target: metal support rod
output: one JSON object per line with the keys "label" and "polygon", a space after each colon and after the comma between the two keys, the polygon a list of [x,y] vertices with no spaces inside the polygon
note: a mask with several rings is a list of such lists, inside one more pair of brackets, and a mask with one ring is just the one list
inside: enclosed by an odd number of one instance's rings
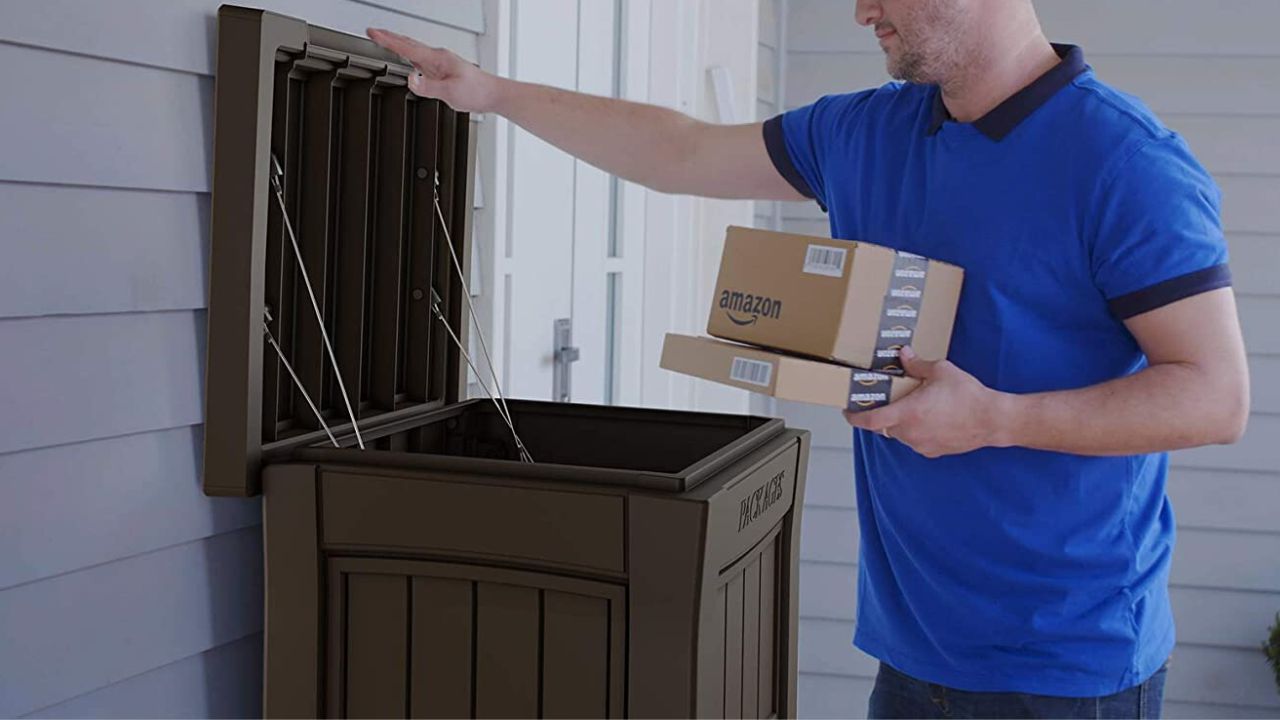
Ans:
{"label": "metal support rod", "polygon": [[484,335],[477,318],[467,281],[453,244],[450,232],[441,207],[439,194],[440,180],[438,169],[434,176],[433,200],[435,212],[441,227],[452,263],[463,290],[462,294],[466,302],[471,323],[475,328],[496,394],[490,390],[457,334],[451,328],[439,308],[439,297],[433,289],[433,311],[455,343],[482,387],[493,402],[499,413],[511,432],[514,441],[521,454],[522,460],[531,463],[535,461],[523,444],[517,433],[493,362]]}
{"label": "metal support rod", "polygon": [[271,319],[270,311],[264,309],[265,318],[263,325],[263,330],[267,340],[274,349],[283,365],[312,411],[331,442],[336,448],[341,446],[326,423],[319,409],[313,401],[289,362],[270,330],[268,324]]}
{"label": "metal support rod", "polygon": [[494,394],[489,388],[466,349],[462,345],[461,341],[444,316],[439,306],[439,297],[433,288],[431,308],[432,312],[441,323],[457,347],[470,368],[477,375],[477,380],[495,406],[500,417],[508,427],[523,462],[534,463],[533,459],[516,432],[509,412],[504,411],[504,405],[500,404]]}
{"label": "metal support rod", "polygon": [[[349,398],[336,357],[324,325],[324,320],[307,273],[305,264],[287,209],[280,180],[284,172],[274,153],[272,153],[271,181],[277,201],[280,207],[282,218],[290,240],[306,290],[315,314],[326,350],[333,367],[335,376],[347,410],[359,448],[365,448],[356,417]],[[313,404],[318,418],[320,414]]]}
{"label": "metal support rod", "polygon": [[436,213],[441,225],[452,262],[463,289],[463,295],[466,302],[471,323],[475,327],[485,361],[490,370],[490,374],[503,409],[509,418],[510,413],[507,407],[504,393],[501,387],[496,368],[489,353],[483,332],[479,325],[468,285],[454,247],[442,210],[439,198],[440,179],[438,169],[434,178],[435,188],[433,194]]}

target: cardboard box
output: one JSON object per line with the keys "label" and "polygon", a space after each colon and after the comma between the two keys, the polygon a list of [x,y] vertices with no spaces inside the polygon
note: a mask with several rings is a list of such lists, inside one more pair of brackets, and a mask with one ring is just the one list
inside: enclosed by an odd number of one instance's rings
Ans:
{"label": "cardboard box", "polygon": [[935,360],[946,357],[963,279],[962,268],[873,244],[729,226],[707,329],[709,335],[893,374],[902,374],[897,351],[909,343],[922,359]]}
{"label": "cardboard box", "polygon": [[668,333],[665,338],[660,366],[666,369],[784,399],[829,406],[857,412],[879,407],[900,399],[918,387],[921,382],[913,378],[894,376],[713,339]]}

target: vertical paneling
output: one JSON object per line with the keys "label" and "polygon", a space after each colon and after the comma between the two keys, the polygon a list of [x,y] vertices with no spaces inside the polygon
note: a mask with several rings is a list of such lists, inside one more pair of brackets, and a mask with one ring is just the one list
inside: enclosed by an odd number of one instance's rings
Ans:
{"label": "vertical paneling", "polygon": [[610,664],[610,633],[609,602],[605,599],[548,590],[544,592],[542,661],[543,667],[541,717],[599,718],[609,716],[608,699]]}
{"label": "vertical paneling", "polygon": [[435,177],[440,168],[437,162],[437,153],[440,113],[439,101],[419,100],[413,104],[411,178],[408,182],[411,199],[409,233],[406,239],[408,262],[407,278],[409,298],[405,310],[404,385],[410,400],[424,401],[428,399],[428,364],[430,357],[430,340],[435,322],[430,311],[436,250],[435,230],[438,224],[435,215]]}
{"label": "vertical paneling", "polygon": [[[340,717],[346,713],[346,679],[345,670],[347,659],[346,643],[347,639],[346,626],[348,614],[347,609],[349,573],[331,566],[329,574],[328,593],[328,608],[327,645],[325,659],[324,702],[327,718]],[[274,713],[270,704],[275,694],[270,691],[279,672],[268,668],[268,674],[272,679],[268,687],[266,713],[268,717],[283,713]]]}
{"label": "vertical paneling", "polygon": [[472,648],[475,625],[472,614],[473,600],[473,583],[467,580],[423,577],[414,577],[413,581],[412,631],[410,673],[410,716],[422,718],[453,718],[470,716],[473,681],[472,670]]}
{"label": "vertical paneling", "polygon": [[[439,214],[434,214],[430,223],[432,242],[431,254],[434,270],[432,281],[443,299],[446,315],[464,344],[474,345],[470,340],[469,308],[463,308],[462,278],[472,278],[470,263],[477,257],[472,254],[479,246],[469,247],[465,253],[459,245],[471,230],[475,184],[462,183],[457,179],[468,175],[465,171],[476,145],[475,131],[469,115],[443,112],[439,115],[436,163],[440,171],[439,184],[433,191],[439,204]],[[432,323],[433,332],[430,337],[428,399],[457,398],[461,361],[441,322]],[[455,269],[455,258],[461,266],[461,270]],[[453,238],[453,244],[446,242],[446,238]],[[475,293],[483,289],[477,285]]]}
{"label": "vertical paneling", "polygon": [[408,88],[389,88],[383,91],[380,104],[380,118],[377,178],[377,208],[374,220],[373,269],[375,293],[372,298],[369,321],[371,325],[370,398],[378,410],[393,410],[398,386],[397,379],[400,349],[398,345],[402,298],[401,290],[404,218],[406,198],[403,189],[406,178],[408,155]]}
{"label": "vertical paneling", "polygon": [[724,705],[724,717],[729,718],[742,718],[743,628],[744,624],[743,611],[743,572],[735,571],[725,587]]}
{"label": "vertical paneling", "polygon": [[[287,236],[280,201],[268,202],[265,297],[268,327],[285,357],[290,358],[293,345],[293,317],[295,278],[297,267],[291,243]],[[293,62],[277,63],[273,93],[272,154],[283,170],[282,190],[291,223],[296,216],[297,184],[289,179],[297,177],[298,155],[297,148],[301,91],[301,83],[290,78]],[[294,389],[291,380],[271,345],[264,342],[263,353],[262,425],[264,442],[278,439],[279,420],[289,416]]]}
{"label": "vertical paneling", "polygon": [[761,553],[759,575],[760,579],[759,596],[759,632],[758,717],[769,717],[776,713],[776,697],[774,685],[777,677],[776,657],[775,652],[777,619],[774,614],[777,603],[778,571],[777,562],[777,540],[776,536],[767,542]]}
{"label": "vertical paneling", "polygon": [[[293,366],[312,401],[323,411],[329,408],[331,400],[325,379],[331,371],[323,342],[324,329],[312,308],[313,297],[323,317],[329,297],[329,269],[332,263],[331,242],[332,183],[337,179],[333,171],[333,141],[336,122],[333,73],[317,72],[307,78],[303,95],[302,159],[300,171],[301,195],[298,214],[293,220],[306,274],[299,274],[295,299],[296,341]],[[307,412],[300,412],[295,416],[299,424],[311,429],[320,428],[320,419]]]}
{"label": "vertical paneling", "polygon": [[[458,246],[467,230],[471,208],[465,204],[466,192],[455,192],[454,179],[467,162],[470,126],[458,128],[458,115],[450,113],[439,116],[439,140],[436,150],[436,163],[440,171],[440,186],[437,190],[443,224],[437,214],[430,223],[434,240],[431,251],[435,269],[433,281],[447,308],[460,308],[450,320],[455,326],[454,331],[463,342],[467,342],[469,313],[461,310],[463,301],[455,258],[460,266],[467,262],[467,258],[452,255],[460,250]],[[429,341],[431,374],[428,384],[428,400],[452,398],[449,378],[457,378],[457,353],[451,353],[452,341],[442,323],[433,322]],[[446,237],[454,241],[451,246]]]}
{"label": "vertical paneling", "polygon": [[346,650],[346,717],[384,718],[403,717],[406,712],[406,685],[408,666],[407,640],[408,636],[408,582],[405,577],[392,575],[354,574],[348,576]]}
{"label": "vertical paneling", "polygon": [[610,599],[609,658],[609,669],[608,716],[612,718],[623,718],[626,714],[626,705],[629,688],[627,684],[627,660],[630,656],[629,639],[629,616],[627,610],[626,590],[620,587],[618,594]]}
{"label": "vertical paneling", "polygon": [[344,87],[340,153],[343,183],[339,188],[338,232],[340,253],[337,258],[333,341],[339,369],[354,412],[359,417],[365,368],[362,349],[365,336],[366,266],[371,208],[373,156],[375,134],[373,84],[371,80],[352,80]]}
{"label": "vertical paneling", "polygon": [[[713,631],[720,633],[719,644],[716,655],[703,672],[699,672],[698,685],[706,684],[710,691],[706,694],[708,703],[704,715],[714,718],[725,718],[724,689],[726,680],[725,673],[724,648],[727,644],[727,618],[726,614],[727,596],[727,585],[717,583],[714,597],[710,598],[705,609],[706,618],[703,623]],[[714,635],[704,635],[708,642],[713,642]]]}
{"label": "vertical paneling", "polygon": [[493,583],[481,583],[477,585],[476,688],[475,717],[482,718],[534,717],[538,715],[540,644],[540,604],[539,591],[531,588]]}
{"label": "vertical paneling", "polygon": [[759,555],[743,570],[742,656],[741,689],[741,713],[744,718],[758,718],[758,690],[757,686],[759,675],[760,596],[761,592],[760,569],[760,558]]}

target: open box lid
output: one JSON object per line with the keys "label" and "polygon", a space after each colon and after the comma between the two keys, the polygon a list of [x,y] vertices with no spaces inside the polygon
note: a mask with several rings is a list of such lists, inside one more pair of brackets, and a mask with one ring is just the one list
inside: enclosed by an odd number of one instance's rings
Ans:
{"label": "open box lid", "polygon": [[[207,495],[257,495],[261,465],[301,447],[330,442],[325,425],[342,446],[357,445],[350,417],[354,413],[361,431],[458,401],[465,393],[465,367],[444,323],[432,314],[434,301],[451,329],[466,343],[468,316],[454,256],[468,273],[475,141],[469,117],[436,100],[420,98],[406,88],[411,68],[368,40],[262,10],[226,5],[219,9],[208,320],[207,327],[203,488]],[[324,325],[323,334],[303,276],[309,278]],[[292,227],[304,265],[301,273],[288,227]],[[342,379],[335,373],[325,341],[326,333]],[[323,425],[306,398],[319,407]]]}

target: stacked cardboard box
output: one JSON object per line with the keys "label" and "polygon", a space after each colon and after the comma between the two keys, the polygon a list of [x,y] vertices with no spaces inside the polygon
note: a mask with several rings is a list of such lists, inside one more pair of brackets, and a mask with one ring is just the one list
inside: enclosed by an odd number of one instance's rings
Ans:
{"label": "stacked cardboard box", "polygon": [[946,357],[964,274],[960,267],[868,243],[831,239],[737,227],[729,227],[708,323],[708,334],[714,338],[667,334],[660,366],[670,370],[782,398],[861,411],[887,404],[909,394],[920,383],[904,374],[897,353],[907,343],[925,361]]}

